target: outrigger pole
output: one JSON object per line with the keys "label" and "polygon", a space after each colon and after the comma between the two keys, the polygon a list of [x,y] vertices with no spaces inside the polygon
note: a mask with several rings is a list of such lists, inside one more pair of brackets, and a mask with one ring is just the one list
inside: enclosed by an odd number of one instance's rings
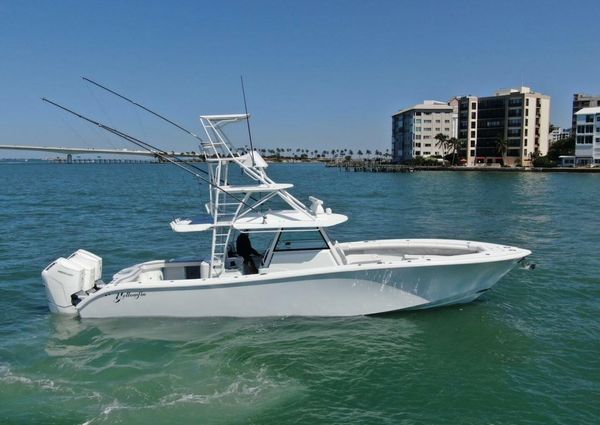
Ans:
{"label": "outrigger pole", "polygon": [[248,133],[251,152],[252,167],[253,166],[255,166],[254,156],[254,152],[251,133],[250,124],[250,117],[248,113],[248,109],[247,107],[245,91],[244,87],[243,76],[240,76],[241,83],[244,103],[246,117],[247,129]]}
{"label": "outrigger pole", "polygon": [[256,210],[256,208],[217,185],[188,168],[186,166],[190,166],[197,170],[207,173],[206,171],[194,166],[190,164],[183,165],[175,160],[173,160],[169,154],[159,149],[152,145],[111,127],[80,114],[66,107],[60,105],[46,98],[41,98],[41,100],[67,112],[96,126],[138,146],[181,168],[209,185],[230,196],[252,210]]}
{"label": "outrigger pole", "polygon": [[[202,143],[204,142],[202,138],[194,133],[169,119],[123,95],[107,87],[84,76],[80,77],[85,81],[90,83],[124,100],[146,111],[172,125],[195,138]],[[242,76],[240,76],[242,88],[246,119],[250,145],[252,153],[251,156],[252,165],[255,166],[254,153],[248,112],[244,85]],[[208,172],[200,168],[187,164],[190,166],[208,175]],[[207,156],[202,145],[200,145],[205,161]],[[257,202],[257,199],[250,195],[249,198]]]}
{"label": "outrigger pole", "polygon": [[[169,119],[153,111],[146,107],[123,95],[107,87],[84,76],[80,77],[85,81],[90,83],[122,99],[146,111],[172,125],[195,138],[203,144],[203,139],[194,133]],[[246,118],[251,149],[253,152],[252,144],[252,140],[250,128],[249,119],[246,103],[246,99],[242,76],[240,76],[241,80],[244,102],[247,118]],[[200,168],[190,165],[191,167],[208,175],[208,172]],[[253,167],[255,164],[254,157],[252,153],[251,158]],[[206,154],[202,148],[205,161],[206,159]],[[250,199],[257,201],[252,195]]]}
{"label": "outrigger pole", "polygon": [[202,138],[191,131],[187,129],[167,118],[134,101],[129,98],[110,89],[105,86],[98,83],[84,76],[80,77],[85,81],[86,81],[126,101],[131,103],[136,106],[146,111],[163,120],[176,127],[182,131],[190,135],[195,138],[201,142],[203,142]]}

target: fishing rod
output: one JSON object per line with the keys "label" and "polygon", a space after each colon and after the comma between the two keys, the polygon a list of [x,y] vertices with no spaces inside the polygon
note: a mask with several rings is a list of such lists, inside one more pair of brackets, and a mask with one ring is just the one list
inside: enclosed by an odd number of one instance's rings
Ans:
{"label": "fishing rod", "polygon": [[134,101],[131,99],[111,89],[84,76],[80,77],[85,81],[86,81],[116,96],[148,112],[170,124],[176,127],[182,131],[190,135],[195,138],[201,142],[203,142],[202,138],[191,131],[187,129],[167,118]]}
{"label": "fishing rod", "polygon": [[42,98],[41,100],[67,112],[96,126],[138,146],[181,168],[192,175],[229,196],[238,201],[252,210],[256,210],[256,208],[250,205],[243,200],[235,196],[219,186],[214,184],[209,180],[205,178],[179,163],[171,158],[169,154],[151,145],[125,133],[94,120],[50,100],[46,98]]}
{"label": "fishing rod", "polygon": [[248,110],[246,100],[245,90],[244,87],[243,76],[240,76],[244,104],[246,117],[247,128],[249,139],[250,146],[251,150],[251,156],[252,164],[253,168],[255,166],[254,155],[254,151],[253,147],[251,131],[250,126],[250,118],[248,114]]}

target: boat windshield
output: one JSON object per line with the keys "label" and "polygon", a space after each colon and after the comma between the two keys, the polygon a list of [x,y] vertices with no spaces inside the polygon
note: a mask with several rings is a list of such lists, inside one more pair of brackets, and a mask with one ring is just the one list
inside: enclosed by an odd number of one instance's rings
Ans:
{"label": "boat windshield", "polygon": [[312,250],[328,249],[327,243],[319,230],[313,230],[309,231],[285,231],[281,233],[276,244],[274,251],[289,251]]}

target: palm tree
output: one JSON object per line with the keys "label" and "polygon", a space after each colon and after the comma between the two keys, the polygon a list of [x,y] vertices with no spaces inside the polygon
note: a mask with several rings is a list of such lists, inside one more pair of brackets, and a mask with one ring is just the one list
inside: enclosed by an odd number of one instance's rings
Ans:
{"label": "palm tree", "polygon": [[435,143],[436,148],[443,150],[442,151],[442,157],[444,157],[449,146],[449,137],[442,133],[438,133],[434,138],[437,140],[436,145]]}
{"label": "palm tree", "polygon": [[508,149],[508,140],[504,137],[500,137],[496,140],[496,144],[497,150],[501,155],[502,157],[502,165],[506,164],[505,163],[505,159]]}
{"label": "palm tree", "polygon": [[456,159],[457,154],[461,148],[463,144],[463,142],[467,142],[466,141],[460,140],[454,137],[447,139],[447,146],[451,149],[452,153],[452,165],[455,165]]}

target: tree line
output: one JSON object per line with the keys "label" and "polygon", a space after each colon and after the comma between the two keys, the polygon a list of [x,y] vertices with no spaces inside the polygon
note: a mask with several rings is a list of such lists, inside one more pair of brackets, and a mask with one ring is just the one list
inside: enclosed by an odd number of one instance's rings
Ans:
{"label": "tree line", "polygon": [[[349,148],[324,150],[299,148],[255,148],[264,158],[279,159],[316,160],[350,160],[355,158],[362,159],[385,160],[392,158],[389,148],[384,151],[380,150],[361,149],[355,150]],[[237,153],[245,153],[251,149],[247,146],[237,149]]]}

